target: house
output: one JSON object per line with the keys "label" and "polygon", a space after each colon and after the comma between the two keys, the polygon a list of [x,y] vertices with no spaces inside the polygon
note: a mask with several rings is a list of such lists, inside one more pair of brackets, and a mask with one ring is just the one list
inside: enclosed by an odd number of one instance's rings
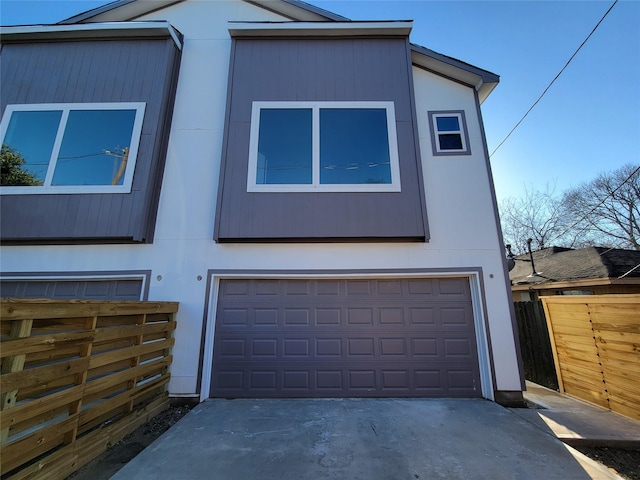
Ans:
{"label": "house", "polygon": [[523,385],[507,274],[480,106],[499,81],[497,75],[409,42],[412,21],[353,21],[296,0],[157,1],[120,0],[53,25],[2,28],[1,133],[3,142],[22,155],[28,182],[1,187],[2,296],[162,300],[180,302],[169,394],[186,397],[482,397],[506,404],[521,401]]}
{"label": "house", "polygon": [[588,295],[640,293],[640,251],[599,247],[591,247],[576,249],[557,247],[552,247],[533,252],[533,267],[528,254],[516,256],[514,267],[509,273],[514,301],[532,301],[541,296],[558,295]]}

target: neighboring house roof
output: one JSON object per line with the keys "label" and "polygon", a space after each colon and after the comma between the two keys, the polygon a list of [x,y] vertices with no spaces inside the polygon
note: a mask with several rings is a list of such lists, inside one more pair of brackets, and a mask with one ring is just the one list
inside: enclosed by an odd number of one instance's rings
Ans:
{"label": "neighboring house roof", "polygon": [[640,283],[640,251],[599,247],[591,247],[579,249],[571,249],[556,247],[552,247],[533,252],[534,267],[538,275],[532,275],[532,268],[529,255],[525,254],[515,257],[515,266],[509,273],[513,290],[541,289],[546,288],[595,285],[600,285],[614,283]]}
{"label": "neighboring house roof", "polygon": [[[491,72],[479,68],[459,60],[433,51],[419,45],[411,44],[412,63],[417,66],[460,82],[473,88],[477,91],[480,102],[484,101],[498,84],[499,76]],[[108,4],[88,11],[59,22],[63,25],[83,23],[124,21],[130,21],[152,12],[186,0],[118,0]],[[350,22],[350,19],[298,0],[243,0],[250,3],[284,16],[294,21],[308,22],[319,21]]]}

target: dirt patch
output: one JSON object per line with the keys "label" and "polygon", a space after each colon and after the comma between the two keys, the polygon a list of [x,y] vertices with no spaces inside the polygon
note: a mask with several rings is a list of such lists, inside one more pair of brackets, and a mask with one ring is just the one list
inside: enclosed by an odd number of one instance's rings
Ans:
{"label": "dirt patch", "polygon": [[616,471],[622,477],[628,480],[640,480],[640,449],[631,449],[604,447],[579,447],[572,447],[594,460]]}
{"label": "dirt patch", "polygon": [[173,406],[159,414],[114,445],[101,455],[70,476],[67,480],[107,480],[132,459],[141,452],[157,438],[190,411],[192,405],[185,404]]}

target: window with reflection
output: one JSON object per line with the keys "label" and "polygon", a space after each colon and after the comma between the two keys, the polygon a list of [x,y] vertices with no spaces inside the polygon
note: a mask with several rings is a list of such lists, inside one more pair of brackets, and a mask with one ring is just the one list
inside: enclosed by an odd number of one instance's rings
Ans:
{"label": "window with reflection", "polygon": [[429,118],[433,151],[433,155],[466,155],[470,154],[469,144],[465,118],[463,111],[440,111],[436,112],[429,112]]}
{"label": "window with reflection", "polygon": [[1,125],[3,164],[0,186],[3,193],[69,193],[80,192],[91,193],[130,192],[140,138],[145,107],[144,103],[107,103],[103,104],[61,104],[11,105],[6,108]]}
{"label": "window with reflection", "polygon": [[248,180],[248,191],[400,191],[400,183],[394,109],[393,102],[253,102]]}

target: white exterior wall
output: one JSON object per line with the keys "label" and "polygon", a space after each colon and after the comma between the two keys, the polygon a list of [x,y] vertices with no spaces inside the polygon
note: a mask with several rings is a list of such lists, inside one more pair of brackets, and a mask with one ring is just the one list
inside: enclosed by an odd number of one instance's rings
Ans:
{"label": "white exterior wall", "polygon": [[[310,270],[415,269],[444,270],[481,268],[483,279],[476,279],[477,291],[483,282],[498,390],[521,390],[506,287],[482,139],[472,90],[417,68],[414,72],[417,113],[431,239],[429,243],[361,244],[216,244],[212,239],[222,147],[231,41],[227,21],[282,21],[286,19],[240,0],[208,2],[184,2],[135,20],[167,20],[185,35],[184,46],[174,114],[158,213],[154,244],[143,245],[3,246],[1,261],[4,272],[152,270],[148,299],[180,302],[170,389],[171,394],[194,394],[196,390],[204,308],[210,292],[206,292],[207,270]],[[472,156],[432,157],[427,110],[465,110]],[[208,385],[210,362],[205,358],[203,387]],[[477,302],[476,311],[482,316],[484,306]],[[492,385],[488,382],[483,390],[492,391]]]}

